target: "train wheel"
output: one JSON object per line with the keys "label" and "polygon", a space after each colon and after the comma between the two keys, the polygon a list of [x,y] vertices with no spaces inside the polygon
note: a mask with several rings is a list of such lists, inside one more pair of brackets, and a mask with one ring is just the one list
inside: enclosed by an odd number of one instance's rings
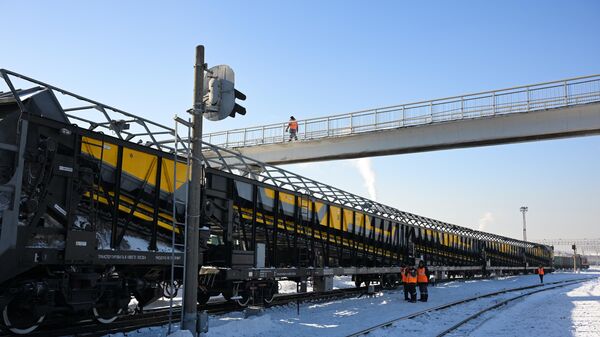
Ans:
{"label": "train wheel", "polygon": [[35,310],[33,304],[23,300],[14,299],[9,304],[4,307],[2,315],[3,323],[8,330],[15,334],[23,335],[33,332],[45,319],[46,315],[39,315]]}
{"label": "train wheel", "polygon": [[243,292],[239,294],[239,298],[235,301],[242,307],[244,307],[248,305],[250,301],[251,297],[248,293],[244,292]]}
{"label": "train wheel", "polygon": [[263,300],[266,305],[271,304],[273,300],[275,295],[277,292],[275,287],[278,287],[275,285],[271,285],[269,286],[264,288],[263,291]]}
{"label": "train wheel", "polygon": [[92,311],[94,318],[97,322],[104,324],[109,324],[115,321],[123,311],[123,309],[117,306],[111,301],[100,301],[93,307]]}

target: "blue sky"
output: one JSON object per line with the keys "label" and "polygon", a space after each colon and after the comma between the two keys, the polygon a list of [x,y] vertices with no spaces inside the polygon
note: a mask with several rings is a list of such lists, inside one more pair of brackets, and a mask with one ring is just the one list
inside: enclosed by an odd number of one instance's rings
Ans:
{"label": "blue sky", "polygon": [[[423,2],[374,1],[58,1],[3,2],[3,40],[0,52],[0,65],[123,109],[170,125],[172,116],[191,107],[194,51],[195,44],[205,44],[208,65],[229,64],[235,69],[237,87],[247,95],[248,114],[243,118],[204,123],[205,132],[284,121],[291,114],[305,118],[591,74],[600,73],[600,47],[598,43],[600,3],[596,1],[437,1]],[[372,158],[378,201],[412,212],[471,227],[519,238],[521,234],[520,205],[529,205],[528,226],[529,238],[567,238],[600,237],[600,136]],[[357,169],[351,160],[307,165],[289,165],[291,170],[365,196],[367,192]]]}

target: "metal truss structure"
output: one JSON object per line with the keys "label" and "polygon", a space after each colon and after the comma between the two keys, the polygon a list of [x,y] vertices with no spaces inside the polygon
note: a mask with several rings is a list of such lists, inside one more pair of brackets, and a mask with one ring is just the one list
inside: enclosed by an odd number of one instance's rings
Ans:
{"label": "metal truss structure", "polygon": [[[30,92],[36,92],[42,90],[49,90],[60,103],[65,113],[70,119],[72,123],[84,128],[94,131],[111,133],[120,139],[148,146],[162,151],[173,152],[173,137],[175,133],[173,129],[152,121],[68,91],[32,78],[6,69],[0,69],[0,74],[11,93],[11,98],[16,100],[22,111],[27,111],[19,97],[26,95]],[[16,89],[16,84],[26,86],[27,90]],[[0,98],[7,99],[8,97]]]}
{"label": "metal truss structure", "polygon": [[235,175],[243,176],[271,185],[286,189],[353,209],[377,215],[388,219],[417,227],[455,234],[471,238],[511,244],[525,248],[537,246],[536,244],[489,233],[478,231],[403,211],[397,209],[320,182],[302,176],[275,166],[263,163],[244,156],[233,150],[227,149],[204,142],[203,159],[208,167],[225,171]]}
{"label": "metal truss structure", "polygon": [[569,251],[572,245],[576,245],[578,251],[585,252],[593,252],[598,255],[600,252],[600,238],[597,239],[545,239],[535,240],[535,241],[545,245],[550,245],[563,248],[567,246]]}
{"label": "metal truss structure", "polygon": [[[370,213],[415,227],[439,231],[476,239],[509,244],[525,248],[530,248],[540,245],[535,243],[522,241],[494,234],[478,231],[403,211],[313,180],[275,166],[263,163],[244,156],[235,151],[203,142],[203,161],[206,166],[224,171],[236,175],[247,177],[268,184],[357,210]],[[20,92],[16,88],[10,77],[38,86],[40,90],[49,90],[58,98],[60,94],[63,99],[59,100],[71,122],[87,129],[102,132],[112,132],[116,137],[167,152],[185,154],[190,152],[185,148],[175,150],[174,145],[176,140],[181,142],[182,138],[171,128],[113,107],[98,102],[9,70],[0,69],[0,74],[24,111],[22,104],[19,99]]]}

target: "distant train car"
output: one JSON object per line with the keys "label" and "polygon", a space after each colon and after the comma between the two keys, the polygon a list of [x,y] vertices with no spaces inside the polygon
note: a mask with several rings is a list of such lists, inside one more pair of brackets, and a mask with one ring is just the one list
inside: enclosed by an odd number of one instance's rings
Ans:
{"label": "distant train car", "polygon": [[587,257],[580,255],[582,254],[577,254],[575,258],[575,263],[574,261],[573,255],[567,256],[554,256],[553,263],[554,269],[573,269],[574,263],[577,269],[588,269],[589,265]]}
{"label": "distant train car", "polygon": [[581,256],[581,269],[589,269],[590,265],[589,266],[588,258],[585,256]]}

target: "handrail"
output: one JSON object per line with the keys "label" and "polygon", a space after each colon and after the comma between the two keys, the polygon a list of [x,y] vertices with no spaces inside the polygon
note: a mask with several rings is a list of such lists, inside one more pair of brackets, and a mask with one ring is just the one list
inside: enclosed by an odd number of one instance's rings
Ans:
{"label": "handrail", "polygon": [[[348,113],[298,120],[299,128],[298,136],[301,141],[331,137],[345,136],[360,133],[466,119],[478,118],[548,109],[600,101],[600,74],[566,79],[462,95],[356,111]],[[284,122],[265,125],[221,131],[205,134],[202,140],[226,147],[238,147],[280,143],[285,142]]]}

